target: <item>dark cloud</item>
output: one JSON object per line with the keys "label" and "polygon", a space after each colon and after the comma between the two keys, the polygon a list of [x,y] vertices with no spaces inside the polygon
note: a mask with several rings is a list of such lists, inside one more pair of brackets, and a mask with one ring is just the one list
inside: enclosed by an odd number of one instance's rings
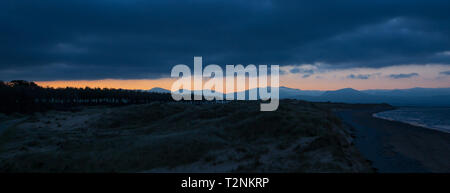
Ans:
{"label": "dark cloud", "polygon": [[351,74],[347,76],[347,78],[352,79],[368,79],[372,76],[369,74],[359,74],[357,75]]}
{"label": "dark cloud", "polygon": [[419,74],[417,73],[410,73],[406,74],[392,74],[388,76],[391,78],[396,79],[409,78],[417,76],[419,76]]}
{"label": "dark cloud", "polygon": [[302,77],[303,78],[307,78],[314,74],[315,73],[314,70],[310,69],[306,69],[295,67],[296,68],[292,68],[290,71],[290,73],[295,74],[302,74],[301,78]]}
{"label": "dark cloud", "polygon": [[440,72],[440,74],[445,75],[450,75],[450,71],[442,71],[444,72]]}
{"label": "dark cloud", "polygon": [[293,74],[297,73],[300,73],[301,71],[302,70],[298,68],[294,68],[290,70],[290,73],[295,73]]}
{"label": "dark cloud", "polygon": [[301,77],[303,78],[307,78],[311,76],[313,74],[305,74]]}
{"label": "dark cloud", "polygon": [[290,70],[290,73],[296,74],[297,73],[308,74],[312,74],[315,72],[311,69],[304,69],[298,68],[294,68]]}
{"label": "dark cloud", "polygon": [[1,79],[22,79],[45,80],[68,79],[135,78],[155,78],[169,74],[172,66],[181,63],[192,65],[194,56],[204,56],[204,64],[275,64],[286,65],[321,62],[330,64],[331,68],[364,67],[376,67],[412,63],[450,63],[450,56],[444,53],[450,50],[450,0],[382,0],[366,2],[358,0],[323,1],[217,0],[178,1],[170,0],[145,1],[141,0],[40,0],[6,0],[0,2],[0,75]]}

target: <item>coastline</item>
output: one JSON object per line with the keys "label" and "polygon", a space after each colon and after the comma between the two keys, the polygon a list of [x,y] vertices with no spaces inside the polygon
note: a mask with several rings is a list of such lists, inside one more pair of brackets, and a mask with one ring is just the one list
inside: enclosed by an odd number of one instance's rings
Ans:
{"label": "coastline", "polygon": [[[376,112],[372,114],[372,117],[379,118],[377,119],[382,119],[386,120],[399,122],[407,124],[418,127],[423,127],[421,128],[429,129],[441,132],[450,134],[450,131],[449,131],[444,128],[435,127],[426,125],[425,124],[415,123],[410,122],[406,121],[398,120],[386,117],[379,115],[377,115],[381,112]],[[390,111],[392,110],[387,110]],[[381,111],[384,112],[386,111]]]}
{"label": "coastline", "polygon": [[378,172],[385,173],[394,173],[407,172],[411,173],[434,172],[440,173],[443,172],[450,172],[450,135],[449,133],[396,121],[383,119],[372,116],[375,113],[388,110],[392,110],[392,108],[376,108],[358,109],[347,108],[334,111],[340,117],[344,124],[350,127],[355,138],[355,145],[364,157],[371,161],[373,166]]}

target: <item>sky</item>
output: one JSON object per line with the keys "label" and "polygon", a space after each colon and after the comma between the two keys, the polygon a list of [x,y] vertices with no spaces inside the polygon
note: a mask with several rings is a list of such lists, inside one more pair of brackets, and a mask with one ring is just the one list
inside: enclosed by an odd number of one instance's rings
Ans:
{"label": "sky", "polygon": [[307,1],[295,0],[194,0],[179,1],[171,0],[39,0],[2,0],[0,7],[0,80],[8,81],[16,79],[35,81],[40,85],[57,87],[76,86],[106,87],[136,89],[148,89],[154,87],[170,88],[173,79],[169,79],[172,66],[179,64],[193,65],[193,56],[202,56],[204,65],[215,64],[222,66],[229,64],[259,64],[280,65],[281,72],[280,85],[294,88],[328,90],[351,87],[357,89],[384,89],[422,87],[450,87],[450,10],[450,0],[339,0],[313,0]]}

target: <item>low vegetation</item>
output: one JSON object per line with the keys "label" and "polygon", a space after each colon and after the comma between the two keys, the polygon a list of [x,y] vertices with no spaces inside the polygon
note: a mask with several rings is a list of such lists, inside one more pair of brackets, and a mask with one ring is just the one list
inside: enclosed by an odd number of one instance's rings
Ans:
{"label": "low vegetation", "polygon": [[0,132],[0,171],[5,172],[371,172],[370,164],[360,156],[353,146],[349,132],[329,110],[317,104],[293,100],[282,100],[278,110],[273,112],[260,112],[258,102],[233,102],[225,104],[208,104],[168,103],[154,102],[150,104],[133,105],[113,108],[100,106],[84,108],[76,112],[66,111],[52,111],[12,117],[3,119],[4,127]]}

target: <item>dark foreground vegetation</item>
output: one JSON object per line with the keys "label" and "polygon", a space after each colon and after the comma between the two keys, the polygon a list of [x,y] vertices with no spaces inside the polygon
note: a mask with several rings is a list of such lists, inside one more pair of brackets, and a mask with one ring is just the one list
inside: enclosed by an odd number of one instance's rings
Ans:
{"label": "dark foreground vegetation", "polygon": [[50,109],[63,110],[69,109],[80,106],[108,105],[142,104],[157,101],[172,101],[170,94],[156,93],[150,93],[141,91],[131,90],[99,88],[69,88],[44,88],[37,85],[35,83],[22,80],[15,80],[10,82],[6,82],[0,81],[0,112],[5,113],[17,112],[21,113],[42,112]]}
{"label": "dark foreground vegetation", "polygon": [[282,100],[278,110],[273,112],[260,112],[258,102],[232,102],[225,104],[197,104],[154,102],[148,104],[130,105],[113,108],[102,106],[85,107],[75,112],[54,110],[23,115],[17,114],[0,116],[1,124],[0,132],[0,172],[7,172],[372,172],[371,166],[359,153],[354,146],[351,133],[329,109],[327,105],[294,100]]}

